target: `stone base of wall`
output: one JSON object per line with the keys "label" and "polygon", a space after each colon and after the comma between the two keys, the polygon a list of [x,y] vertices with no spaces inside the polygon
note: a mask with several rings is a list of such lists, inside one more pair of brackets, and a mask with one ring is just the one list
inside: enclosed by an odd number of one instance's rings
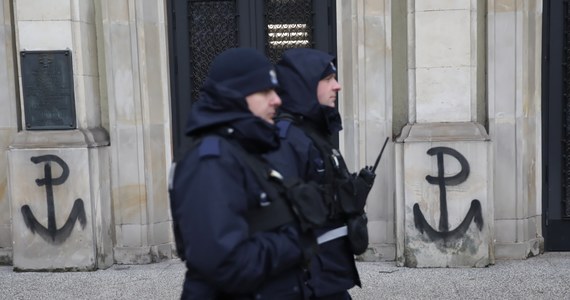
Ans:
{"label": "stone base of wall", "polygon": [[158,262],[172,259],[178,257],[174,254],[176,253],[174,244],[172,243],[168,243],[164,244],[152,246],[151,247],[151,251],[152,261],[154,262]]}
{"label": "stone base of wall", "polygon": [[489,179],[492,174],[492,167],[489,156],[490,143],[484,128],[480,124],[472,122],[409,124],[404,128],[396,146],[400,156],[396,161],[396,173],[400,191],[396,195],[397,240],[398,248],[397,257],[398,263],[408,267],[428,268],[433,267],[485,267],[493,261],[492,255],[493,211],[492,187]]}
{"label": "stone base of wall", "polygon": [[12,258],[13,249],[11,248],[0,248],[0,265],[12,265],[13,263],[13,256]]}
{"label": "stone base of wall", "polygon": [[495,246],[495,251],[494,251],[496,259],[524,259],[542,254],[544,251],[544,237],[538,237],[524,242],[518,243],[496,243]]}
{"label": "stone base of wall", "polygon": [[147,264],[152,262],[152,258],[150,250],[150,246],[145,247],[114,247],[114,253],[115,263],[120,264]]}
{"label": "stone base of wall", "polygon": [[112,249],[110,231],[111,206],[108,169],[109,161],[108,149],[109,139],[104,128],[92,128],[61,131],[23,131],[18,133],[9,148],[8,157],[12,221],[13,265],[15,270],[28,271],[83,271],[109,267],[113,260],[109,258]]}
{"label": "stone base of wall", "polygon": [[394,244],[370,244],[367,250],[362,254],[356,257],[356,261],[372,262],[385,261],[394,261],[396,253],[396,248]]}
{"label": "stone base of wall", "polygon": [[115,263],[120,264],[147,264],[177,258],[175,248],[173,243],[168,243],[164,244],[151,246],[139,247],[114,247],[114,253]]}

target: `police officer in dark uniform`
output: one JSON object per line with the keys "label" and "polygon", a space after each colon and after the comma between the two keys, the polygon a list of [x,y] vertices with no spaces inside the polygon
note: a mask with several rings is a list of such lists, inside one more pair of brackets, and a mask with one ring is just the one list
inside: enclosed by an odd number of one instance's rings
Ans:
{"label": "police officer in dark uniform", "polygon": [[324,200],[329,212],[328,221],[318,232],[319,251],[316,258],[311,261],[309,286],[312,292],[311,299],[350,299],[348,289],[361,284],[354,260],[354,254],[362,254],[368,246],[368,237],[364,207],[366,199],[375,177],[368,167],[358,174],[350,174],[340,153],[333,144],[332,137],[342,129],[341,117],[335,108],[337,92],[342,88],[336,79],[336,69],[333,56],[315,49],[292,49],[286,51],[276,66],[280,87],[278,91],[283,103],[277,121],[282,147],[266,156],[285,177],[300,177],[306,180],[318,182],[323,190]]}
{"label": "police officer in dark uniform", "polygon": [[282,189],[281,177],[261,158],[261,154],[279,147],[279,137],[272,120],[281,101],[274,89],[279,85],[274,68],[267,58],[254,49],[232,48],[218,55],[212,63],[199,100],[193,104],[186,133],[193,141],[192,146],[183,159],[175,164],[170,188],[171,208],[178,251],[187,268],[181,299],[306,299],[306,266],[316,245],[315,237],[306,226],[300,226],[299,216],[282,200],[286,198],[287,189]]}

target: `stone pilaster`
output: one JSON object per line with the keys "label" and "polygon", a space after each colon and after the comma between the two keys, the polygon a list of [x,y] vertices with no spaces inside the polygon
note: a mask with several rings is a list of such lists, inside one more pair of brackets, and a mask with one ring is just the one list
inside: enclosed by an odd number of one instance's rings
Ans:
{"label": "stone pilaster", "polygon": [[[343,130],[340,134],[340,147],[350,169],[355,172],[367,165],[373,165],[381,149],[386,138],[392,136],[392,110],[391,89],[392,85],[391,18],[391,10],[390,1],[367,0],[363,1],[349,1],[337,0],[339,81],[343,88],[339,93],[339,110],[343,118]],[[368,217],[369,239],[369,250],[359,258],[368,261],[381,260],[393,260],[395,256],[394,215],[394,178],[393,143],[388,142],[376,172],[377,176],[367,201],[366,212]]]}
{"label": "stone pilaster", "polygon": [[10,143],[17,131],[18,125],[17,119],[18,113],[18,108],[17,89],[15,83],[15,76],[14,55],[13,50],[14,46],[13,41],[12,11],[10,1],[3,1],[0,5],[0,65],[3,66],[0,70],[0,107],[3,107],[0,111],[0,157],[4,158],[0,160],[0,264],[12,264],[12,230],[8,183],[8,164],[5,158]]}
{"label": "stone pilaster", "polygon": [[101,76],[106,88],[104,97],[108,99],[108,121],[113,125],[110,131],[111,145],[111,182],[113,199],[114,225],[116,240],[114,255],[116,263],[146,263],[172,257],[173,243],[167,186],[167,175],[171,160],[171,149],[169,84],[166,17],[165,1],[145,0],[141,1],[125,0],[96,0],[96,8],[100,17],[98,27],[98,47],[101,51]]}
{"label": "stone pilaster", "polygon": [[485,124],[484,69],[484,29],[485,1],[412,1],[407,2],[407,67],[408,100],[407,123],[397,140],[396,150],[396,213],[397,259],[400,264],[412,267],[427,267],[486,266],[493,262],[492,249],[493,220],[492,181],[490,145],[486,130],[481,124]]}
{"label": "stone pilaster", "polygon": [[497,0],[488,2],[487,30],[488,34],[488,86],[489,128],[493,142],[495,185],[494,196],[496,233],[495,252],[497,258],[520,259],[539,254],[543,245],[542,228],[542,145],[547,138],[541,135],[541,90],[542,84],[541,65],[543,61],[542,52],[542,1]]}
{"label": "stone pilaster", "polygon": [[[15,269],[26,270],[88,270],[107,267],[113,263],[112,256],[111,205],[109,171],[109,137],[101,122],[101,109],[102,103],[99,90],[98,58],[96,44],[95,10],[93,1],[61,0],[14,0],[13,12],[16,37],[16,48],[20,70],[24,51],[41,51],[64,50],[71,54],[73,93],[75,113],[70,116],[75,119],[76,127],[59,130],[29,130],[27,116],[23,113],[19,121],[21,130],[11,142],[8,158],[14,252],[13,264]],[[50,105],[50,98],[42,99],[42,94],[36,94],[36,101],[43,103],[44,109],[33,113],[42,114]],[[22,112],[30,103],[30,99],[22,98],[19,105]],[[19,86],[22,95],[24,90],[20,71]],[[46,59],[43,66],[49,69],[50,60]],[[57,95],[57,91],[50,88],[45,91]]]}

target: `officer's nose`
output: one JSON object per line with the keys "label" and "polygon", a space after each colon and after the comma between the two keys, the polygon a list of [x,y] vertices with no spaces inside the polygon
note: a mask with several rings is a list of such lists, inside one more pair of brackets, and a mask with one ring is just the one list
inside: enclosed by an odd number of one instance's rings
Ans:
{"label": "officer's nose", "polygon": [[334,79],[334,84],[333,89],[337,92],[341,90],[342,88],[340,84],[337,80],[338,79]]}
{"label": "officer's nose", "polygon": [[271,104],[277,107],[281,106],[282,102],[280,97],[279,96],[275,91],[276,90],[272,90],[271,95]]}

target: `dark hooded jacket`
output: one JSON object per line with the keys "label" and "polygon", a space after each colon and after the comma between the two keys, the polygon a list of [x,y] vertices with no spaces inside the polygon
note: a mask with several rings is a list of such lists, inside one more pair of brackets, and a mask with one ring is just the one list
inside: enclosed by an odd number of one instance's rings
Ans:
{"label": "dark hooded jacket", "polygon": [[[324,140],[328,141],[329,149],[335,149],[331,138],[342,129],[340,117],[336,109],[319,104],[317,96],[317,88],[319,81],[325,77],[327,68],[331,67],[334,57],[318,50],[310,49],[292,49],[286,51],[276,66],[276,70],[280,83],[278,91],[282,101],[281,112],[276,125],[280,130],[281,146],[278,150],[266,155],[272,163],[285,177],[299,177],[307,181],[314,181],[325,184],[325,157],[329,158],[329,153],[321,153],[314,140],[307,134],[309,130],[317,134]],[[316,259],[312,259],[310,269],[311,277],[309,284],[316,298],[341,293],[361,283],[356,269],[353,255],[346,236],[319,245],[319,250]],[[327,231],[344,225],[344,220],[332,220],[318,232],[322,234]]]}
{"label": "dark hooded jacket", "polygon": [[303,299],[302,265],[304,261],[298,231],[290,226],[283,226],[273,231],[250,233],[246,215],[251,208],[259,205],[263,192],[250,168],[235,151],[236,147],[241,147],[252,153],[261,153],[278,148],[279,140],[275,126],[253,115],[249,110],[244,98],[232,90],[208,80],[204,86],[200,100],[193,105],[187,128],[187,134],[195,140],[194,145],[176,166],[171,191],[171,207],[175,228],[181,238],[184,258],[187,268],[182,299]]}

